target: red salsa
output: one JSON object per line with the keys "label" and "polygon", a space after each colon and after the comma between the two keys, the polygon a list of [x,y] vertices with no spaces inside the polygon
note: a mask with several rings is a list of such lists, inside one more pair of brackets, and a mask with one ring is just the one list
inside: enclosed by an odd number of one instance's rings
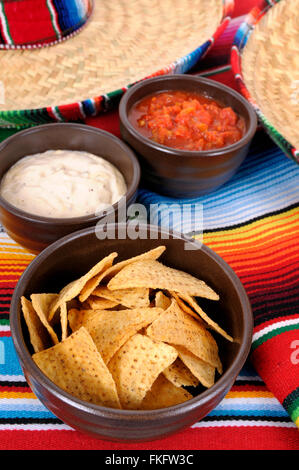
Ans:
{"label": "red salsa", "polygon": [[129,119],[133,126],[144,136],[161,144],[169,147],[191,151],[201,151],[215,149],[230,145],[241,139],[245,132],[246,128],[244,119],[236,114],[231,107],[226,107],[211,98],[193,92],[183,91],[166,91],[147,96],[135,104],[130,111]]}

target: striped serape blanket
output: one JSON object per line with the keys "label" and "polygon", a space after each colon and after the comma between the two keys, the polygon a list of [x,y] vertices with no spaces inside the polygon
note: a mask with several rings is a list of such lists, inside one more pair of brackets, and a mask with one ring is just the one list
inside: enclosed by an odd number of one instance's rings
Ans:
{"label": "striped serape blanket", "polygon": [[[255,320],[251,359],[256,370],[299,428],[299,310],[299,244],[298,240],[299,220],[299,175],[298,166],[291,163],[267,137],[264,132],[259,131],[255,138],[249,155],[233,179],[217,191],[196,200],[172,200],[144,190],[140,192],[139,201],[148,207],[165,207],[164,212],[158,209],[160,225],[169,224],[168,208],[173,203],[179,212],[181,204],[202,204],[203,213],[199,215],[198,226],[202,229],[196,236],[222,256],[235,271],[243,283],[250,298]],[[181,224],[181,216],[176,218],[173,214],[173,229],[177,229],[176,223]]]}
{"label": "striped serape blanket", "polygon": [[[9,308],[12,292],[21,274],[34,257],[12,240],[1,230],[0,235],[0,449],[19,450],[23,449],[146,450],[222,450],[252,449],[299,450],[298,418],[299,396],[299,313],[298,309],[299,289],[299,170],[295,163],[287,159],[261,130],[256,136],[250,153],[233,179],[217,191],[196,201],[203,206],[203,219],[198,221],[202,232],[195,235],[225,259],[236,272],[245,286],[251,302],[255,318],[255,327],[251,355],[226,397],[208,416],[185,431],[161,440],[137,444],[115,443],[93,439],[71,429],[60,421],[40,403],[27,384],[18,362],[11,338],[9,324]],[[232,21],[225,33],[200,65],[200,70],[219,64],[227,64],[231,42],[241,18]],[[87,124],[102,128],[119,136],[117,113],[108,113],[103,116],[85,120]],[[138,202],[145,205],[170,203],[176,205],[181,203],[141,189]],[[204,75],[235,87],[229,65]],[[260,0],[250,0],[246,3],[235,0],[235,16],[247,13]],[[14,131],[0,131],[0,141]],[[177,222],[174,217],[173,229],[178,229]],[[159,223],[166,223],[161,215]]]}
{"label": "striped serape blanket", "polygon": [[[12,292],[21,274],[33,258],[31,254],[11,240],[3,230],[0,234],[0,365],[0,449],[83,449],[124,450],[234,449],[299,449],[298,421],[299,361],[298,347],[299,331],[298,299],[299,295],[298,275],[299,261],[299,197],[298,193],[299,175],[298,167],[284,156],[279,149],[271,143],[263,132],[258,132],[250,153],[234,178],[216,192],[203,197],[198,201],[203,205],[203,241],[223,257],[238,274],[246,289],[252,303],[255,319],[255,329],[252,347],[252,353],[227,396],[208,416],[185,431],[158,441],[134,444],[116,443],[93,439],[73,430],[59,420],[42,405],[30,389],[22,373],[11,339],[9,323],[9,308]],[[138,202],[147,206],[161,202],[181,203],[141,189]],[[164,225],[162,212],[160,223]],[[177,229],[175,217],[173,227]]]}

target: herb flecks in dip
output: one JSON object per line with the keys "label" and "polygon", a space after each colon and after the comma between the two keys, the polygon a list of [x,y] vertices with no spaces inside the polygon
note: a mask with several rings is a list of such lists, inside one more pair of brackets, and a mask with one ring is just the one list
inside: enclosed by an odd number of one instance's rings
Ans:
{"label": "herb flecks in dip", "polygon": [[210,98],[197,93],[186,91],[167,91],[150,95],[142,99],[133,106],[129,114],[129,119],[132,125],[144,136],[158,143],[172,148],[190,151],[203,151],[216,149],[228,146],[240,140],[246,131],[244,118],[237,115],[231,107],[225,107],[220,103]]}
{"label": "herb flecks in dip", "polygon": [[61,150],[49,150],[45,152],[24,157],[11,167],[3,177],[0,187],[0,195],[11,204],[20,209],[34,215],[57,218],[69,218],[90,215],[105,209],[120,200],[127,190],[126,184],[123,176],[116,167],[103,158],[83,151]]}

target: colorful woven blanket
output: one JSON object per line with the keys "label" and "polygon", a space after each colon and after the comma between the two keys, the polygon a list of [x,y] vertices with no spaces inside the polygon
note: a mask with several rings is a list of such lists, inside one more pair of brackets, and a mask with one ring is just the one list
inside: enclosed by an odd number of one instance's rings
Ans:
{"label": "colorful woven blanket", "polygon": [[[203,206],[203,241],[222,256],[238,274],[246,289],[252,304],[255,318],[255,326],[251,356],[227,396],[209,415],[186,431],[159,441],[139,444],[117,444],[89,438],[69,428],[44,407],[31,391],[22,373],[12,342],[9,325],[9,308],[11,295],[20,276],[34,256],[19,246],[2,231],[0,237],[0,449],[219,449],[299,449],[298,422],[299,378],[299,318],[298,309],[299,287],[298,279],[299,265],[299,196],[298,192],[299,174],[297,165],[286,158],[261,130],[255,138],[250,153],[234,178],[219,190],[198,200]],[[139,202],[147,206],[156,202],[181,203],[141,189],[139,195]],[[163,211],[160,222],[163,226]]]}
{"label": "colorful woven blanket", "polygon": [[[152,450],[255,449],[294,450],[299,448],[298,420],[299,398],[299,240],[299,168],[272,143],[263,131],[258,131],[248,156],[234,178],[216,192],[196,200],[203,208],[203,220],[198,220],[199,237],[229,263],[244,284],[253,308],[255,324],[251,355],[227,396],[208,416],[185,431],[158,441],[134,444],[122,444],[92,439],[66,426],[42,405],[30,389],[22,373],[12,342],[9,325],[9,309],[12,292],[21,274],[34,257],[8,237],[4,231],[0,232],[0,449],[57,449]],[[155,203],[185,204],[189,201],[170,200],[141,188],[138,201],[148,207]],[[86,122],[119,135],[117,114],[113,113]],[[214,78],[233,86],[229,67],[216,71]],[[0,140],[8,136],[13,131],[0,131]],[[166,223],[167,215],[160,212],[159,223]],[[178,220],[174,216],[173,228],[178,229]],[[216,46],[214,54],[220,53]]]}

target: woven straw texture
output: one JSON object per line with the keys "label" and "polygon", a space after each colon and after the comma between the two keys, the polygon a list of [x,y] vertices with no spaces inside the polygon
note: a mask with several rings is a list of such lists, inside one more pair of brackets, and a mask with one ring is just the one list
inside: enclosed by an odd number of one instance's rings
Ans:
{"label": "woven straw texture", "polygon": [[222,0],[145,0],[100,0],[96,0],[93,15],[83,30],[76,36],[60,44],[42,49],[6,51],[1,52],[1,79],[5,98],[0,106],[0,110],[11,110],[32,109],[76,102],[117,90],[154,73],[193,51],[211,36],[220,24],[223,11]]}
{"label": "woven straw texture", "polygon": [[251,96],[269,123],[295,148],[299,149],[299,63],[298,59],[299,45],[299,0],[282,0],[272,7],[269,11],[259,22],[250,36],[242,54],[242,70],[244,82]]}

